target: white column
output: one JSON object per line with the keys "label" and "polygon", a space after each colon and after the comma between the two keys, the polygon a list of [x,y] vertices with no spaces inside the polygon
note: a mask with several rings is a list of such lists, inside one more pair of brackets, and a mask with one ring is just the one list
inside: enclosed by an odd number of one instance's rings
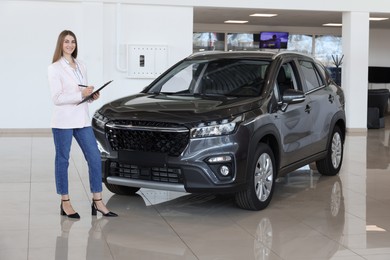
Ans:
{"label": "white column", "polygon": [[[342,88],[344,89],[346,98],[346,107],[347,127],[351,132],[356,131],[367,131],[367,103],[368,81],[369,32],[369,13],[365,12],[344,12],[342,18],[343,23],[342,34],[344,61],[342,65]],[[349,158],[354,158],[353,162],[347,160],[343,165],[341,177],[345,180],[346,185],[343,189],[346,203],[345,206],[345,219],[344,234],[350,234],[357,230],[363,239],[350,239],[350,236],[345,237],[345,244],[353,248],[366,248],[366,223],[361,221],[356,222],[355,216],[366,218],[366,202],[364,196],[356,196],[356,190],[365,194],[366,186],[366,148],[364,144],[366,143],[366,134],[361,135],[353,135],[347,136],[345,152],[349,154]],[[354,214],[354,217],[346,212]],[[350,183],[354,184],[349,187]]]}
{"label": "white column", "polygon": [[344,91],[346,99],[346,106],[347,128],[351,131],[366,131],[367,127],[367,101],[368,79],[368,66],[369,44],[369,12],[344,12],[342,18],[343,25],[342,30],[342,41],[344,57],[342,67],[342,87]]}
{"label": "white column", "polygon": [[343,164],[339,176],[342,182],[342,189],[344,197],[345,215],[345,220],[343,234],[345,234],[343,238],[343,245],[345,245],[349,248],[359,248],[364,249],[367,245],[367,237],[366,227],[367,223],[361,219],[367,220],[367,201],[366,196],[367,184],[367,158],[366,154],[369,152],[366,145],[367,139],[366,134],[351,134],[346,137],[344,149],[344,155]]}

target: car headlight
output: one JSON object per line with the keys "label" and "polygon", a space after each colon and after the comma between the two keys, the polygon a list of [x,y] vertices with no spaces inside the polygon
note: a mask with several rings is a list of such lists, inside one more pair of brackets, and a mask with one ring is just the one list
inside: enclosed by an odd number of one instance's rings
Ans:
{"label": "car headlight", "polygon": [[226,119],[219,121],[213,121],[206,123],[202,123],[198,125],[198,126],[191,129],[191,138],[197,138],[208,137],[226,135],[233,133],[236,129],[237,124],[242,121],[242,116],[238,116],[240,117],[237,117],[232,120]]}
{"label": "car headlight", "polygon": [[97,110],[93,116],[93,118],[97,127],[103,129],[104,129],[105,125],[108,121],[109,119],[103,115],[98,111]]}

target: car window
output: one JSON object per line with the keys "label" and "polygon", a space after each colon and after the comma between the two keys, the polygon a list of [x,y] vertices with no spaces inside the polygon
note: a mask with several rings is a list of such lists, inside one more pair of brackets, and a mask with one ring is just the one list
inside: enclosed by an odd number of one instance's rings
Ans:
{"label": "car window", "polygon": [[[180,71],[173,77],[172,76],[169,80],[168,79],[164,85],[164,92],[177,92],[184,91],[190,88],[190,85],[192,81],[193,77],[194,64],[184,68]],[[197,65],[196,63],[195,66]]]}
{"label": "car window", "polygon": [[280,68],[277,75],[276,82],[277,91],[276,95],[277,99],[282,96],[285,90],[288,89],[293,89],[297,90],[301,88],[298,87],[296,74],[294,68],[294,64],[291,62],[287,62],[289,63],[284,63]]}
{"label": "car window", "polygon": [[148,92],[159,93],[157,92],[170,93],[189,93],[195,88],[195,84],[199,76],[200,72],[205,65],[205,62],[184,62],[173,68],[171,71],[170,71],[162,78],[158,81],[150,88]]}
{"label": "car window", "polygon": [[219,94],[241,96],[254,96],[259,95],[264,83],[264,78],[269,62],[264,62],[245,60],[221,60],[209,63],[201,80],[202,89],[202,93],[207,94]]}
{"label": "car window", "polygon": [[171,71],[150,89],[149,92],[162,92],[168,94],[193,95],[193,94],[214,95],[239,96],[258,96],[261,92],[269,63],[269,61],[248,60],[234,59],[221,59],[223,60],[205,61],[186,61],[180,64]]}
{"label": "car window", "polygon": [[329,84],[330,84],[331,80],[332,80],[327,70],[323,65],[324,64],[322,64],[318,62],[318,63],[315,64],[318,66],[316,66],[318,70],[322,76],[322,78],[324,78],[326,83]]}
{"label": "car window", "polygon": [[318,71],[313,63],[308,61],[300,60],[299,63],[301,69],[306,83],[307,91],[310,91],[325,85],[323,79],[320,75]]}

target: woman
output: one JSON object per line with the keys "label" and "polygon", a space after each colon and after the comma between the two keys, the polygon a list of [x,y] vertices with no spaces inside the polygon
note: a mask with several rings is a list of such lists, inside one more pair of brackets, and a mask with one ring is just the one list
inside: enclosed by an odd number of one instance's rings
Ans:
{"label": "woman", "polygon": [[[109,211],[102,200],[102,184],[100,155],[91,125],[91,121],[89,115],[88,102],[78,103],[93,92],[93,86],[87,86],[87,77],[86,68],[83,63],[76,59],[78,51],[76,35],[68,30],[64,30],[59,34],[52,63],[48,68],[48,78],[51,91],[51,97],[54,104],[54,110],[51,124],[54,140],[56,153],[55,158],[55,177],[57,194],[61,195],[60,214],[72,218],[80,218],[79,214],[74,210],[69,199],[68,188],[68,176],[69,156],[73,136],[78,143],[88,164],[90,189],[92,194],[92,215],[96,215],[97,211],[101,212],[103,216],[112,217],[118,215]],[[99,93],[96,93],[93,97],[90,102],[99,98]]]}

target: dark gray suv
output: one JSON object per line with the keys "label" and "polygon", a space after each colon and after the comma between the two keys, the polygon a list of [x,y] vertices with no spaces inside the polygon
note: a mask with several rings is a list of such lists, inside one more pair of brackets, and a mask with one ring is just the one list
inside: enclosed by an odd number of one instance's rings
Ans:
{"label": "dark gray suv", "polygon": [[342,89],[333,82],[324,66],[311,57],[297,53],[287,52],[260,52],[207,52],[191,55],[173,66],[140,93],[113,101],[105,105],[95,113],[92,123],[102,156],[103,182],[111,192],[123,195],[133,194],[141,188],[147,188],[198,193],[234,193],[238,207],[253,210],[262,210],[270,203],[275,186],[275,178],[315,161],[319,172],[324,175],[337,175],[342,164],[345,129],[344,95]]}

